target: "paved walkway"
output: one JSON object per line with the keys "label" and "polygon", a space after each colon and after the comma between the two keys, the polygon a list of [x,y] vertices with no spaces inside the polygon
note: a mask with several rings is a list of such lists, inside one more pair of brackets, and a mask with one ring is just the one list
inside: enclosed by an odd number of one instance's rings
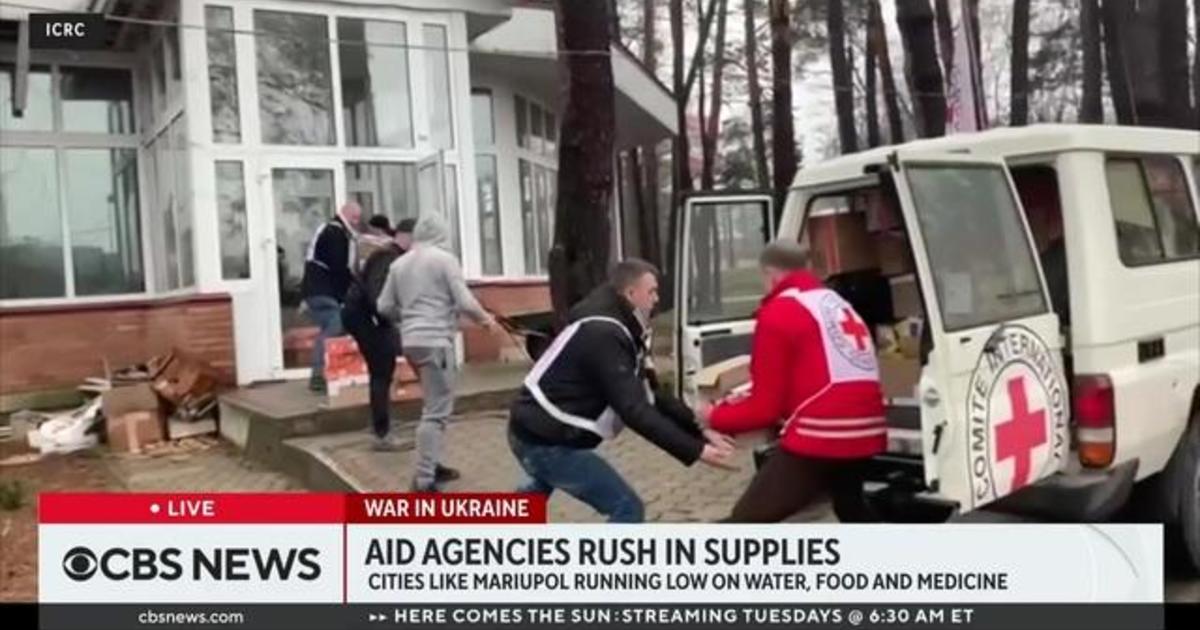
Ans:
{"label": "paved walkway", "polygon": [[[599,450],[637,490],[645,503],[647,519],[653,521],[682,522],[711,521],[725,517],[753,474],[751,446],[762,439],[742,439],[736,461],[737,471],[720,470],[698,463],[691,467],[685,467],[628,429],[616,439],[601,446]],[[479,412],[456,418],[449,424],[444,462],[461,470],[464,478],[447,486],[447,491],[509,491],[517,487],[521,472],[507,444],[505,415],[497,412]],[[404,450],[391,453],[376,453],[369,449],[370,439],[366,431],[296,439],[288,442],[306,450],[331,465],[359,491],[405,491],[410,483],[415,454],[412,448],[412,425],[399,429]],[[550,503],[551,521],[592,522],[602,520],[590,507],[562,493],[554,493]],[[798,520],[832,519],[823,504]]]}
{"label": "paved walkway", "polygon": [[214,438],[197,438],[158,446],[142,454],[109,454],[106,459],[114,484],[124,490],[136,492],[274,492],[305,490],[299,484],[284,474],[267,469],[248,460],[232,445]]}

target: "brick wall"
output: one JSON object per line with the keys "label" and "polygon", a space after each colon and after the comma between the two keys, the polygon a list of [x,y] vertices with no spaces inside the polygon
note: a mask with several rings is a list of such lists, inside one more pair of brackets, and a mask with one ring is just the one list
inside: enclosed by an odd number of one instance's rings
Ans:
{"label": "brick wall", "polygon": [[0,395],[75,387],[84,377],[104,375],[104,360],[115,368],[142,361],[176,347],[210,364],[230,383],[234,382],[235,370],[232,311],[229,295],[205,294],[161,299],[57,306],[0,308]]}

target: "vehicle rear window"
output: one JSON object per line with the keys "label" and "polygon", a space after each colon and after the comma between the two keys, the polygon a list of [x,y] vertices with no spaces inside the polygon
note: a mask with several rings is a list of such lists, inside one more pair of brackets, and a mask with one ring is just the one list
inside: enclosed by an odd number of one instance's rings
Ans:
{"label": "vehicle rear window", "polygon": [[1190,196],[1184,171],[1178,160],[1170,156],[1110,157],[1105,164],[1112,211],[1117,235],[1119,255],[1124,265],[1135,266],[1167,262],[1200,255],[1200,230]]}
{"label": "vehicle rear window", "polygon": [[1045,299],[1028,238],[1005,172],[1000,167],[968,165],[919,165],[908,168],[908,178],[933,277],[945,330],[954,331],[1046,313]]}

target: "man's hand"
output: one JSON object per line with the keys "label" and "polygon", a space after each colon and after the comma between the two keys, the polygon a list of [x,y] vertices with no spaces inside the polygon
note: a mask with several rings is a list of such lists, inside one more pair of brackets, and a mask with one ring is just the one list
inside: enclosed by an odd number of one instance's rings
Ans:
{"label": "man's hand", "polygon": [[501,328],[495,318],[490,316],[482,323],[482,327],[489,333],[493,335],[499,334],[501,332]]}
{"label": "man's hand", "polygon": [[732,463],[733,449],[729,447],[715,445],[711,443],[706,443],[699,459],[708,465],[729,470],[736,470],[736,468]]}
{"label": "man's hand", "polygon": [[711,429],[703,429],[703,435],[707,443],[719,447],[728,449],[732,451],[736,448],[736,441],[730,436]]}

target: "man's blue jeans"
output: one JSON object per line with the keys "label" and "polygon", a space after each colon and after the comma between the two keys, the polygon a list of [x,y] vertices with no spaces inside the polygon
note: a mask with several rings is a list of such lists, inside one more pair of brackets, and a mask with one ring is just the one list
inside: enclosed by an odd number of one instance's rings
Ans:
{"label": "man's blue jeans", "polygon": [[343,328],[341,318],[341,306],[338,301],[329,296],[317,295],[305,299],[309,318],[318,326],[319,330],[313,344],[312,355],[312,371],[311,380],[324,380],[325,342],[327,338],[343,334]]}
{"label": "man's blue jeans", "polygon": [[518,489],[517,492],[533,492],[550,495],[554,489],[559,489],[584,502],[608,518],[610,523],[639,523],[644,521],[644,507],[636,492],[611,465],[592,449],[539,444],[522,441],[510,428],[508,435],[510,447],[527,476]]}

